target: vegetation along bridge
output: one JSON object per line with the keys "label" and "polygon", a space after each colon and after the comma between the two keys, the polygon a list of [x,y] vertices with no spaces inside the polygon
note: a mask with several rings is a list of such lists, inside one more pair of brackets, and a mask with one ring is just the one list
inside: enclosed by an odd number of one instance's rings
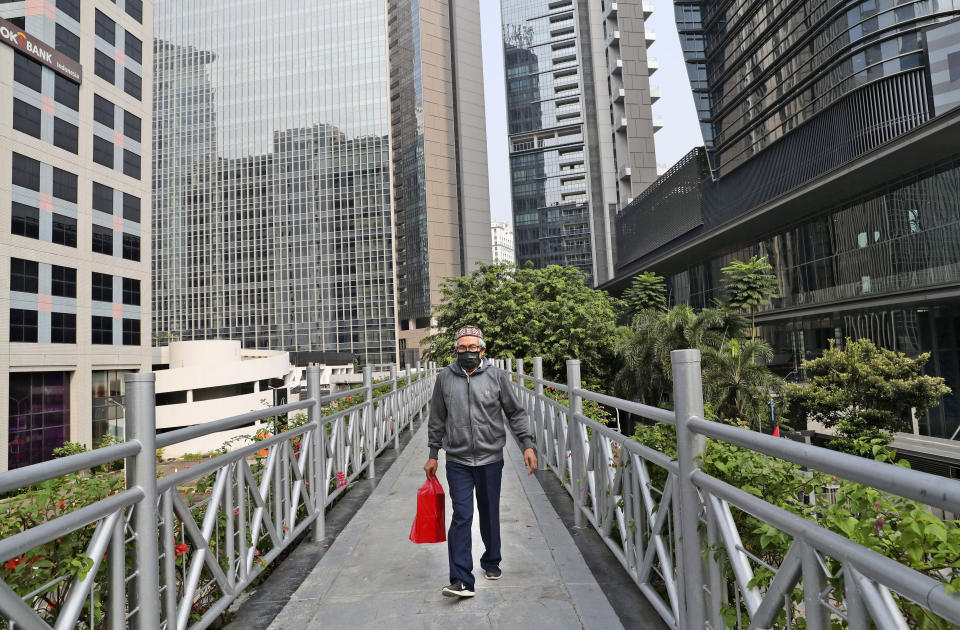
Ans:
{"label": "vegetation along bridge", "polygon": [[[14,628],[215,628],[243,591],[259,582],[303,536],[325,541],[331,505],[347,505],[353,481],[375,477],[379,454],[408,445],[272,621],[274,628],[566,628],[570,627],[773,628],[960,628],[960,525],[960,482],[705,420],[698,350],[673,351],[673,410],[653,408],[582,389],[578,361],[568,361],[566,384],[544,380],[541,360],[496,363],[511,373],[531,416],[545,482],[566,490],[573,520],[568,529],[536,478],[524,475],[515,447],[507,449],[502,508],[504,580],[480,584],[476,598],[456,602],[439,596],[448,575],[443,545],[414,545],[407,540],[426,451],[424,426],[437,367],[434,363],[374,384],[367,368],[362,388],[320,396],[319,370],[308,367],[306,396],[298,402],[156,435],[153,374],[126,375],[126,442],[0,474],[3,513],[0,546],[0,616]],[[274,423],[255,442],[171,474],[158,476],[156,449],[259,421]],[[607,597],[573,542],[576,535],[602,541],[633,583],[627,596]],[[609,415],[631,414],[650,423],[633,438],[606,426]],[[624,600],[640,601],[649,618],[625,623]]]}

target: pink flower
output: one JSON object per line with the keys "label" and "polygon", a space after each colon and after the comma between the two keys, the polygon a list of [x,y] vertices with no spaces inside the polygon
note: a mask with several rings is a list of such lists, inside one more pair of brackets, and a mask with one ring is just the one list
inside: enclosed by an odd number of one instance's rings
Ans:
{"label": "pink flower", "polygon": [[885,518],[881,515],[876,518],[875,525],[876,529],[878,533],[881,533],[885,523]]}
{"label": "pink flower", "polygon": [[239,509],[235,508],[233,511],[233,513],[235,516],[239,515]]}

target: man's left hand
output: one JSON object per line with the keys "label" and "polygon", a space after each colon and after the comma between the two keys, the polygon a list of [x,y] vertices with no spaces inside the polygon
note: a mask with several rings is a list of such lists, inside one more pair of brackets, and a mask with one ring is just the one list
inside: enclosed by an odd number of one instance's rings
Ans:
{"label": "man's left hand", "polygon": [[537,469],[538,462],[536,454],[533,448],[529,448],[524,451],[523,457],[525,466],[528,470],[528,474],[532,475]]}

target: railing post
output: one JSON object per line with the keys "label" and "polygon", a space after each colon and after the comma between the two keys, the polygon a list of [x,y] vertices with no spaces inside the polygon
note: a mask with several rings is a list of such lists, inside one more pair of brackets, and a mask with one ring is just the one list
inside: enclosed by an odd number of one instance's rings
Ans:
{"label": "railing post", "polygon": [[328,489],[325,478],[326,466],[326,446],[325,425],[322,421],[320,385],[321,369],[316,365],[310,365],[306,367],[307,397],[315,401],[308,410],[309,422],[314,425],[313,438],[312,458],[313,464],[312,468],[313,474],[311,480],[313,487],[314,505],[317,515],[313,525],[312,540],[317,543],[325,538],[325,507]]}
{"label": "railing post", "polygon": [[542,458],[546,446],[546,442],[541,443],[541,439],[543,434],[543,419],[538,410],[542,406],[541,399],[544,393],[544,387],[542,383],[543,377],[543,364],[542,357],[533,357],[533,375],[535,383],[534,389],[536,396],[533,410],[528,410],[534,422],[535,435],[534,436],[537,443],[537,449]]}
{"label": "railing post", "polygon": [[699,529],[701,504],[697,489],[690,477],[699,467],[697,459],[704,452],[705,438],[691,432],[688,427],[689,419],[694,416],[702,418],[704,414],[700,350],[686,349],[671,351],[678,458],[679,517],[677,526],[680,532],[679,542],[676,546],[680,553],[679,571],[683,586],[684,605],[681,609],[681,628],[703,629],[706,623],[702,558],[701,553],[704,548]]}
{"label": "railing post", "polygon": [[133,626],[142,629],[151,630],[159,628],[161,616],[159,593],[159,556],[158,543],[159,535],[157,505],[158,497],[156,456],[155,373],[131,373],[124,376],[126,397],[125,412],[125,433],[127,441],[138,441],[141,446],[139,454],[127,460],[126,476],[128,487],[138,487],[144,494],[143,499],[134,506],[133,523],[135,535],[135,559],[136,570],[135,585],[132,591],[136,600],[129,603],[130,608],[139,607]]}
{"label": "railing post", "polygon": [[391,403],[390,421],[394,439],[394,449],[399,450],[399,423],[396,417],[397,399],[396,390],[397,392],[397,365],[392,363],[390,367],[391,395],[390,397]]}
{"label": "railing post", "polygon": [[571,450],[571,457],[570,472],[574,503],[574,527],[582,527],[584,518],[582,511],[584,499],[583,495],[585,486],[585,472],[580,460],[583,449],[580,438],[579,421],[575,418],[575,414],[582,413],[582,398],[578,395],[574,394],[574,390],[581,388],[580,360],[566,360],[569,413],[567,429]]}
{"label": "railing post", "polygon": [[376,440],[374,428],[375,422],[375,413],[373,397],[372,378],[372,366],[363,366],[364,412],[364,419],[363,426],[366,433],[365,444],[368,450],[368,460],[367,479],[375,479]]}

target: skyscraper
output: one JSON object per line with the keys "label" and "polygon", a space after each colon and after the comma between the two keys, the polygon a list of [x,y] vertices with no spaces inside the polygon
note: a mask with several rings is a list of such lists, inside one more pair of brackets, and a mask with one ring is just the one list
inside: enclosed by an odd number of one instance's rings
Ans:
{"label": "skyscraper", "polygon": [[639,1],[581,0],[502,0],[502,14],[516,255],[519,264],[532,260],[537,266],[559,264],[579,267],[598,283],[613,276],[612,222],[617,209],[637,195],[657,177],[653,135],[658,127],[650,108],[658,92],[650,86],[649,75],[656,70],[656,62],[646,56],[655,36],[644,28],[644,20],[653,9]]}
{"label": "skyscraper", "polygon": [[0,472],[50,459],[53,449],[70,440],[93,446],[106,434],[120,435],[123,423],[124,373],[149,369],[150,273],[150,177],[144,161],[150,154],[152,3],[138,0],[39,0],[0,3],[0,97],[8,114],[0,123],[0,273],[3,287],[0,298]]}
{"label": "skyscraper", "polygon": [[371,0],[279,3],[242,0],[157,0],[155,135],[156,333],[161,338],[190,339],[235,338],[246,346],[289,350],[349,352],[365,362],[394,361],[399,345],[414,349],[430,328],[430,308],[439,302],[439,283],[489,256],[487,184],[484,144],[482,87],[476,0],[452,3]]}

